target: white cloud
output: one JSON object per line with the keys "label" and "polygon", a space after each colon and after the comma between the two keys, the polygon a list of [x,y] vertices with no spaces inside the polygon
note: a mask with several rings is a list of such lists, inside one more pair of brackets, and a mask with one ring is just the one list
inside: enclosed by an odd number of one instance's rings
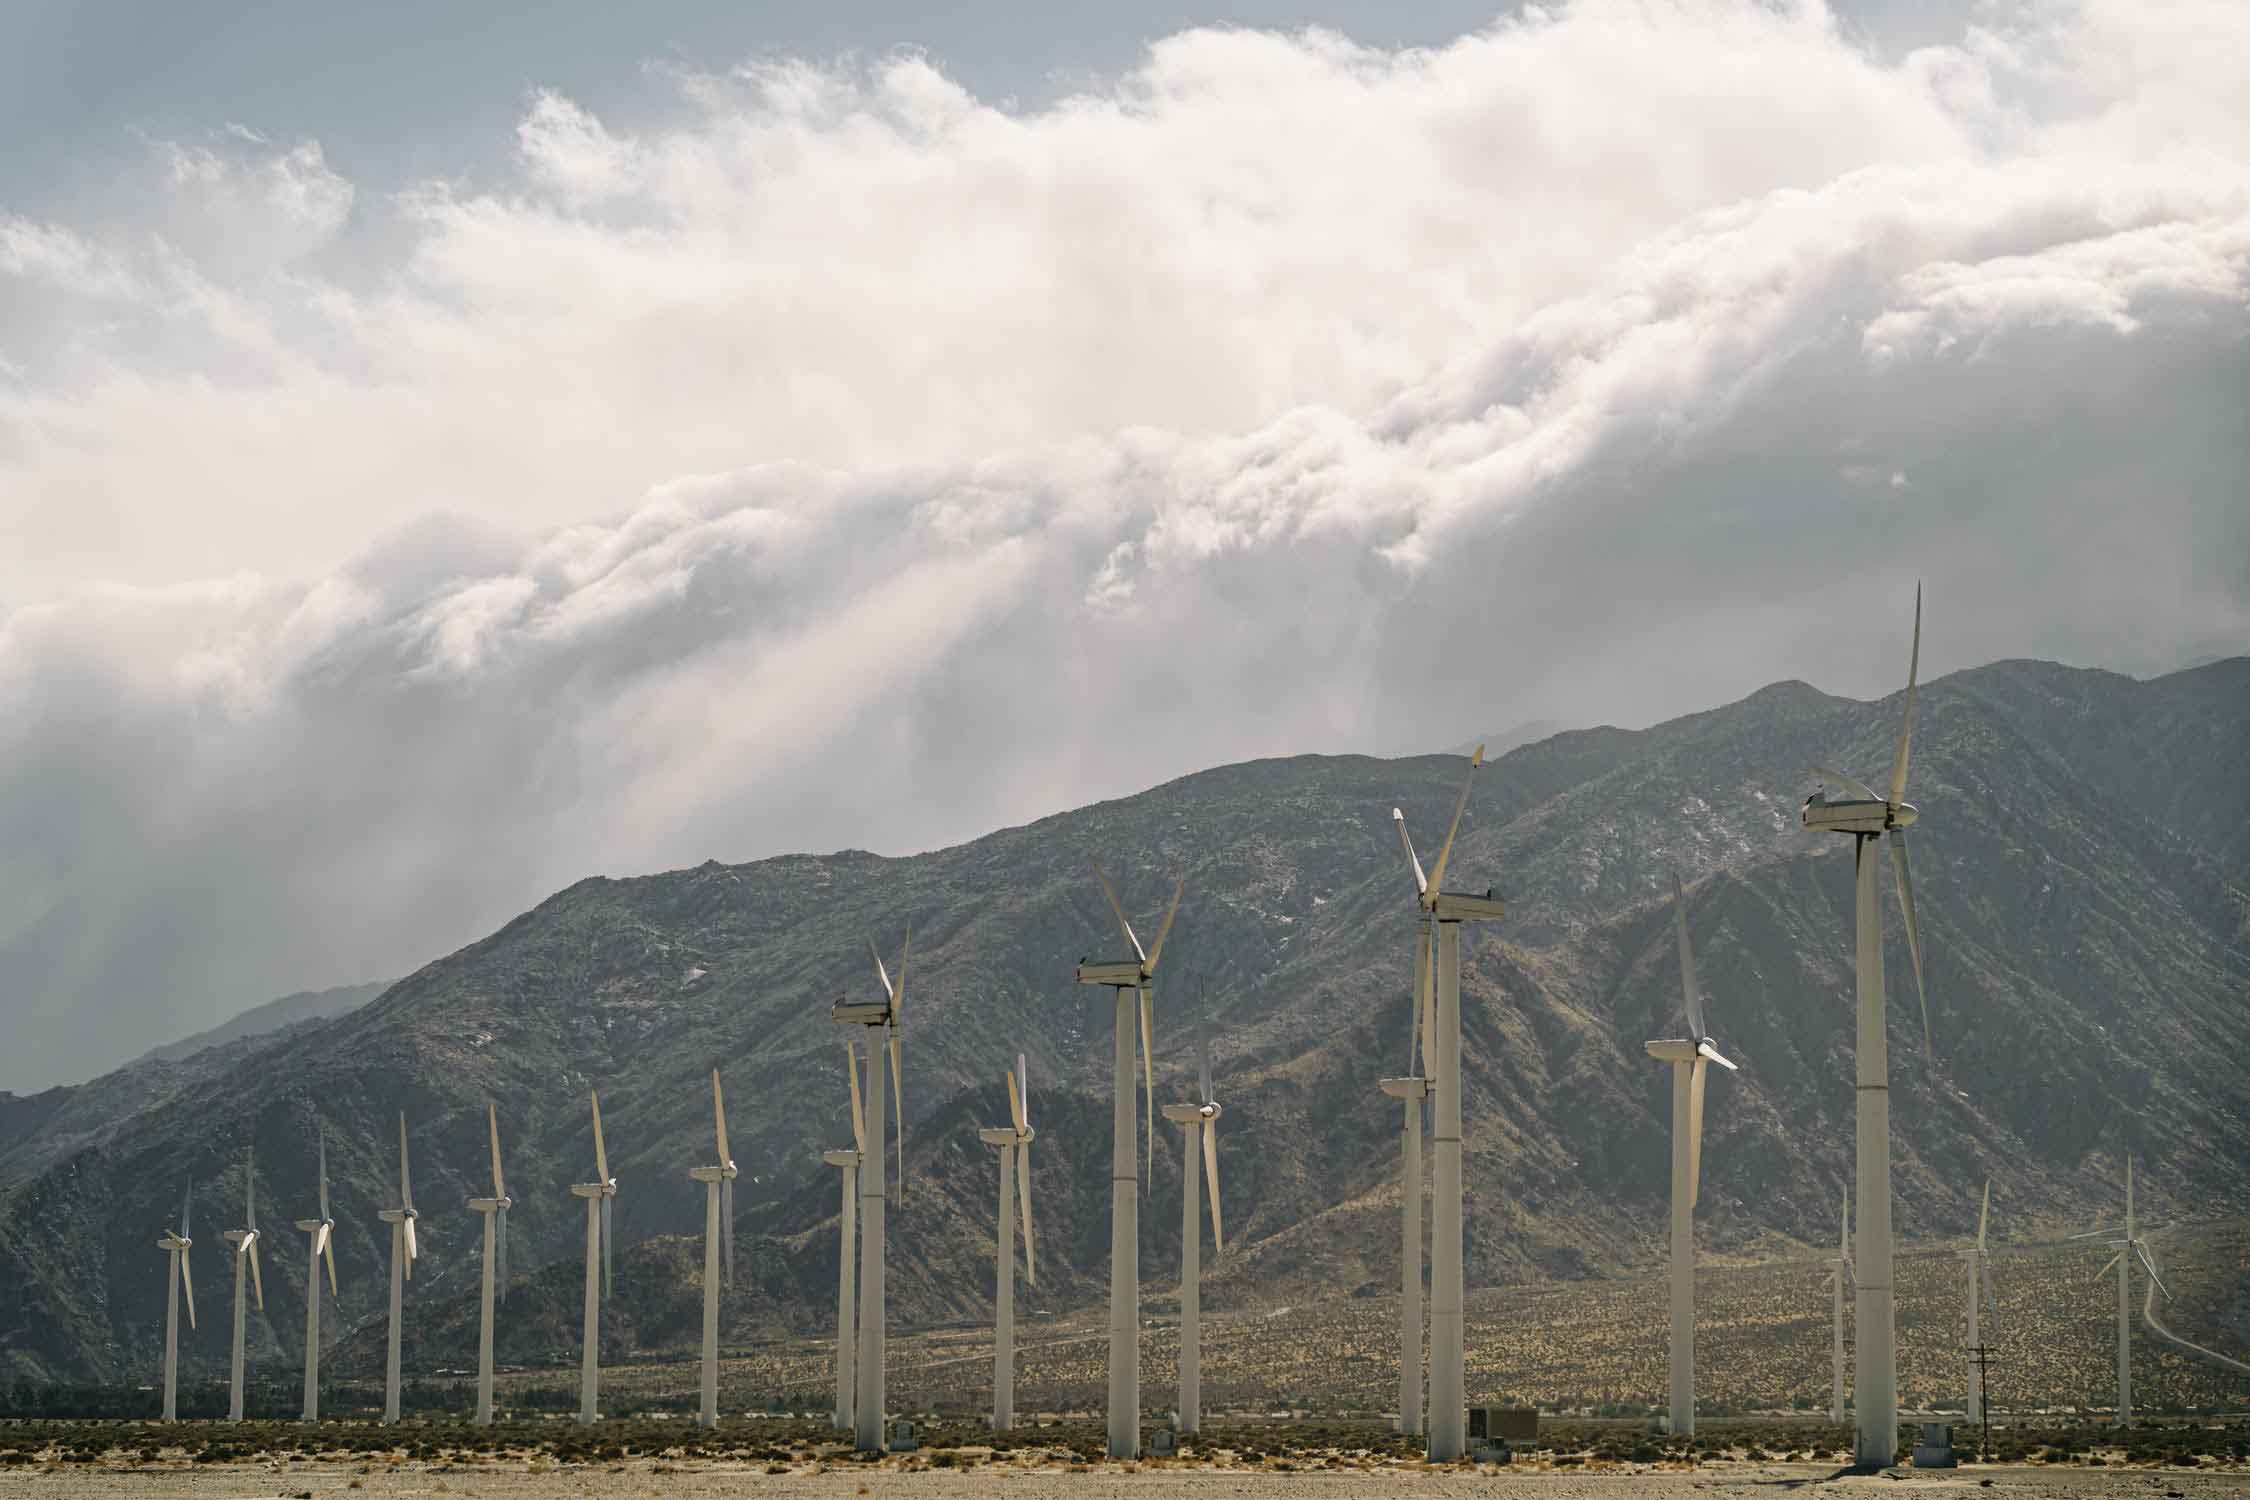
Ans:
{"label": "white cloud", "polygon": [[[1882,691],[1896,664],[1836,657],[1831,612],[1894,607],[1911,575],[1930,579],[1933,664],[2037,653],[2143,668],[2250,632],[2239,422],[2250,314],[2250,135],[2222,68],[2111,64],[2123,13],[2101,6],[1980,31],[1887,68],[1852,47],[1820,8],[1591,0],[1428,51],[1383,53],[1322,33],[1191,32],[1160,42],[1133,76],[1030,115],[985,106],[915,56],[856,72],[789,63],[684,76],[671,122],[623,133],[557,93],[534,95],[517,132],[522,178],[481,192],[431,183],[384,208],[388,238],[352,242],[369,210],[307,144],[280,150],[243,127],[167,158],[216,228],[158,244],[0,219],[0,285],[58,285],[123,306],[65,329],[29,321],[0,397],[0,521],[28,542],[0,563],[0,675],[0,958],[57,1002],[165,993],[189,1020],[293,986],[403,970],[578,875],[806,847],[916,848],[1231,756],[1334,747],[1404,748],[1531,716],[1653,718],[1785,674]],[[23,1054],[18,1077],[89,1066],[106,1044],[95,1027]],[[2210,47],[2177,7],[2134,44]],[[288,256],[225,251],[280,224],[307,236]],[[2245,13],[2211,6],[2200,23],[2250,39]],[[2143,75],[2187,95],[2139,101]]]}

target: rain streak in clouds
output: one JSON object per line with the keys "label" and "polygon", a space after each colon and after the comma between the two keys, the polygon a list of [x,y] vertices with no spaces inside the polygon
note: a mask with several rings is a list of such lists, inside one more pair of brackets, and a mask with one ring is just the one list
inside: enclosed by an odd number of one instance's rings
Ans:
{"label": "rain streak in clouds", "polygon": [[647,119],[608,123],[551,91],[525,98],[507,180],[354,185],[306,142],[219,120],[193,139],[150,140],[137,217],[82,223],[0,217],[0,967],[18,1033],[0,1087],[64,1082],[284,990],[405,972],[582,876],[849,846],[907,853],[1233,758],[1309,750],[1422,750],[1533,718],[1644,723],[1794,676],[1858,695],[1894,688],[1913,579],[1930,589],[1926,670],[2026,654],[2145,672],[2250,644],[2250,93],[2250,11],[2228,0],[1980,12],[1954,44],[1878,59],[1815,7],[1597,0],[1526,13],[1437,50],[1375,51],[1331,34],[1191,31],[1158,42],[1131,74],[1031,113],[977,100],[917,56],[651,71]]}

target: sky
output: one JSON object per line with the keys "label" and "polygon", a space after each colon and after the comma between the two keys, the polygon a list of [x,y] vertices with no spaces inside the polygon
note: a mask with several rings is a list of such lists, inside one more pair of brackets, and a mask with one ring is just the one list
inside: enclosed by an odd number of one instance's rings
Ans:
{"label": "sky", "polygon": [[1518,9],[1265,1],[1218,10],[1039,5],[302,6],[19,2],[0,86],[0,939],[1,1089],[68,1083],[286,991],[401,974],[481,936],[572,880],[799,851],[929,849],[1229,760],[1310,751],[1412,753],[1525,722],[1648,724],[1793,677],[1858,697],[1898,688],[1914,583],[1926,586],[1924,676],[2020,655],[2145,674],[2250,649],[2250,307],[2250,9],[2234,0],[2063,0],[2038,6],[1601,0]]}

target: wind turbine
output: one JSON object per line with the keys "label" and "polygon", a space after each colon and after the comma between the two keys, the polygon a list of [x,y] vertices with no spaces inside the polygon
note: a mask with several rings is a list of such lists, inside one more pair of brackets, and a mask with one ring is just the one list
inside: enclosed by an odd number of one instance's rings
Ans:
{"label": "wind turbine", "polygon": [[185,1290],[189,1328],[196,1327],[191,1272],[187,1256],[193,1242],[189,1234],[192,1185],[191,1180],[184,1195],[181,1216],[177,1230],[166,1232],[156,1245],[168,1254],[165,1348],[163,1364],[163,1421],[169,1423],[177,1420],[178,1315],[181,1292]]}
{"label": "wind turbine", "polygon": [[730,1290],[734,1279],[733,1233],[733,1188],[738,1172],[729,1149],[722,1087],[718,1069],[711,1071],[718,1166],[689,1169],[690,1177],[705,1184],[707,1191],[703,1312],[700,1426],[714,1428],[718,1419],[718,1356],[719,1296],[721,1279]]}
{"label": "wind turbine", "polygon": [[1652,1040],[1644,1044],[1650,1056],[1673,1066],[1671,1205],[1670,1348],[1669,1408],[1672,1433],[1687,1436],[1695,1431],[1695,1330],[1693,1209],[1699,1198],[1701,1141],[1707,1066],[1714,1062],[1732,1071],[1738,1067],[1715,1048],[1705,1023],[1684,913],[1684,891],[1675,873],[1674,923],[1677,937],[1688,1039]]}
{"label": "wind turbine", "polygon": [[1222,1111],[1213,1089],[1206,1041],[1199,1055],[1199,1103],[1164,1107],[1164,1116],[1183,1128],[1181,1319],[1179,1358],[1179,1432],[1185,1436],[1198,1433],[1200,1425],[1200,1251],[1199,1163],[1208,1176],[1215,1254],[1224,1253],[1215,1126]]}
{"label": "wind turbine", "polygon": [[1381,1092],[1404,1103],[1401,1143],[1401,1205],[1399,1433],[1414,1436],[1424,1432],[1422,1405],[1424,1362],[1423,1142],[1425,1102],[1430,1094],[1429,1080],[1422,1075],[1422,1038],[1430,1027],[1427,941],[1417,944],[1417,966],[1410,1019],[1410,1064],[1406,1075],[1378,1080]]}
{"label": "wind turbine", "polygon": [[586,1256],[583,1302],[583,1333],[579,1424],[590,1425],[598,1419],[596,1407],[599,1382],[599,1304],[612,1285],[613,1206],[618,1187],[617,1180],[610,1175],[597,1092],[590,1092],[597,1173],[595,1182],[572,1184],[569,1191],[587,1202]]}
{"label": "wind turbine", "polygon": [[998,1148],[999,1172],[997,1247],[993,1431],[1005,1431],[1013,1426],[1015,1243],[1017,1209],[1020,1202],[1027,1285],[1036,1286],[1036,1258],[1030,1199],[1029,1147],[1036,1135],[1028,1121],[1028,1075],[1025,1057],[1020,1052],[1006,1082],[1012,1125],[978,1132],[981,1142]]}
{"label": "wind turbine", "polygon": [[484,1250],[482,1267],[476,1424],[489,1425],[493,1419],[495,1286],[504,1288],[507,1278],[507,1214],[513,1202],[505,1190],[495,1103],[488,1102],[488,1120],[492,1165],[493,1195],[468,1200],[468,1206],[484,1218]]}
{"label": "wind turbine", "polygon": [[304,1383],[302,1421],[315,1423],[318,1419],[320,1340],[320,1275],[325,1261],[331,1297],[338,1295],[332,1242],[334,1223],[330,1211],[328,1178],[325,1162],[325,1126],[321,1127],[318,1142],[319,1217],[295,1221],[295,1228],[308,1235],[310,1257],[306,1287],[307,1298]]}
{"label": "wind turbine", "polygon": [[832,1018],[839,1024],[863,1027],[868,1035],[866,1104],[873,1112],[860,1143],[864,1154],[867,1138],[875,1142],[859,1180],[861,1222],[858,1348],[855,1356],[854,1445],[861,1451],[883,1451],[885,1312],[885,1219],[886,1171],[881,1149],[885,1127],[883,1111],[884,1050],[887,1039],[894,1101],[899,1115],[898,1142],[901,1203],[906,1189],[903,1162],[904,1132],[900,1025],[911,945],[910,930],[902,950],[900,972],[895,984],[870,944],[884,999],[864,1002],[839,1001],[832,1006]]}
{"label": "wind turbine", "polygon": [[1841,1425],[1845,1418],[1845,1290],[1853,1275],[1850,1224],[1850,1189],[1840,1189],[1840,1232],[1838,1257],[1831,1261],[1832,1313],[1832,1388],[1831,1423]]}
{"label": "wind turbine", "polygon": [[[1859,1225],[1855,1286],[1855,1355],[1856,1459],[1863,1466],[1886,1466],[1896,1461],[1898,1429],[1889,1146],[1888,1054],[1883,956],[1879,845],[1886,835],[1921,1006],[1925,1048],[1930,1046],[1927,1003],[1904,830],[1917,820],[1917,809],[1904,801],[1916,696],[1921,603],[1918,585],[1905,707],[1887,798],[1841,772],[1816,767],[1812,774],[1826,785],[1806,799],[1800,816],[1807,831],[1844,833],[1854,837],[1857,947],[1856,1128],[1855,1154]],[[1850,793],[1849,800],[1827,801],[1827,784]]]}
{"label": "wind turbine", "polygon": [[1987,1249],[1987,1233],[1990,1203],[1990,1181],[1988,1177],[1985,1183],[1976,1244],[1973,1249],[1961,1252],[1966,1271],[1968,1386],[1967,1421],[1973,1425],[1983,1420],[1985,1399],[1983,1372],[1976,1355],[1983,1343],[1980,1325],[1980,1311],[1987,1306],[1997,1321],[1997,1304],[1994,1296]]}
{"label": "wind turbine", "polygon": [[1141,1178],[1135,1158],[1135,1104],[1130,1085],[1135,1053],[1136,1015],[1147,1099],[1150,1152],[1153,1157],[1153,1070],[1148,1055],[1152,1045],[1153,991],[1150,981],[1184,893],[1184,880],[1176,881],[1172,900],[1152,947],[1144,950],[1125,915],[1109,880],[1097,865],[1094,869],[1134,959],[1079,963],[1076,973],[1079,984],[1112,988],[1114,997],[1113,1090],[1112,1257],[1109,1311],[1108,1452],[1113,1458],[1139,1457],[1138,1310],[1138,1253],[1137,1194]]}
{"label": "wind turbine", "polygon": [[842,1193],[839,1220],[838,1331],[836,1347],[836,1373],[837,1393],[833,1425],[845,1429],[856,1427],[856,1352],[857,1344],[855,1248],[858,1207],[858,1176],[865,1154],[865,1126],[855,1045],[846,1041],[846,1072],[851,1101],[851,1118],[855,1148],[824,1152],[822,1161],[841,1170]]}
{"label": "wind turbine", "polygon": [[222,1237],[234,1248],[234,1306],[230,1376],[229,1421],[241,1422],[244,1418],[244,1387],[247,1304],[245,1296],[245,1268],[246,1264],[260,1314],[264,1312],[262,1277],[256,1248],[258,1239],[255,1214],[254,1155],[253,1149],[245,1162],[245,1228],[225,1230]]}
{"label": "wind turbine", "polygon": [[1430,1035],[1424,1046],[1434,1065],[1435,1114],[1431,1270],[1431,1371],[1427,1454],[1431,1461],[1449,1462],[1461,1457],[1465,1449],[1464,1362],[1463,1212],[1460,1057],[1460,928],[1463,921],[1497,921],[1504,917],[1504,904],[1488,889],[1481,897],[1444,891],[1442,885],[1476,768],[1481,765],[1484,747],[1480,743],[1471,758],[1471,766],[1438,856],[1427,877],[1416,855],[1400,809],[1392,811],[1408,861],[1420,915],[1417,940],[1418,1007],[1430,1021]]}
{"label": "wind turbine", "polygon": [[[2126,1212],[2122,1238],[2102,1241],[2105,1246],[2117,1246],[2118,1254],[2095,1275],[2097,1280],[2114,1268],[2117,1274],[2117,1425],[2121,1428],[2130,1427],[2132,1403],[2130,1360],[2131,1317],[2130,1304],[2130,1277],[2133,1259],[2139,1259],[2154,1287],[2168,1302],[2174,1299],[2157,1272],[2144,1239],[2137,1234],[2133,1160],[2128,1156],[2126,1178]],[[2117,1232],[2113,1229],[2097,1229],[2070,1238],[2085,1239]]]}
{"label": "wind turbine", "polygon": [[381,1210],[378,1218],[391,1226],[391,1267],[388,1334],[385,1382],[384,1424],[395,1424],[400,1418],[400,1379],[404,1280],[411,1279],[413,1263],[419,1257],[415,1226],[417,1215],[412,1202],[406,1119],[402,1110],[399,1117],[400,1149],[400,1208]]}

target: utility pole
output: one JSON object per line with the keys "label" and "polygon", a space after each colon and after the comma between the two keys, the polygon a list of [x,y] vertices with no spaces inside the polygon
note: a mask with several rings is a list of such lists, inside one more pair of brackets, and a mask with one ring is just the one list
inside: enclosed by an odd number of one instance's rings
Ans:
{"label": "utility pole", "polygon": [[1980,1462],[1989,1462],[1990,1442],[1991,1388],[1989,1377],[1989,1368],[1991,1357],[1991,1347],[1984,1342],[1971,1347],[1970,1352],[1974,1358],[1979,1372],[1979,1386],[1983,1398],[1981,1402],[1982,1433],[1980,1443]]}

